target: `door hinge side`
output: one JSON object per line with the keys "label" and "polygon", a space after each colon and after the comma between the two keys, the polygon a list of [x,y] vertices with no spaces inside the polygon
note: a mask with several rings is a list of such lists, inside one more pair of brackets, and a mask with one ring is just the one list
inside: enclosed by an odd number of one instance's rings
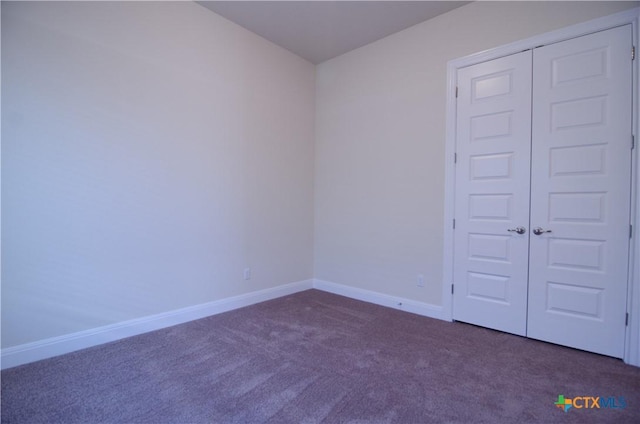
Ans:
{"label": "door hinge side", "polygon": [[454,292],[454,284],[451,284],[451,293],[453,296]]}
{"label": "door hinge side", "polygon": [[628,326],[629,318],[629,313],[627,312],[625,316],[625,326]]}
{"label": "door hinge side", "polygon": [[631,239],[633,235],[633,228],[632,224],[630,224],[629,229],[629,238]]}
{"label": "door hinge side", "polygon": [[455,89],[455,98],[458,98],[458,86],[456,86]]}
{"label": "door hinge side", "polygon": [[458,163],[457,162],[457,153],[454,153],[454,164]]}
{"label": "door hinge side", "polygon": [[632,60],[635,60],[636,52],[635,46],[632,46],[631,57]]}
{"label": "door hinge side", "polygon": [[456,225],[456,221],[454,218],[453,221],[452,227],[454,230]]}
{"label": "door hinge side", "polygon": [[635,135],[632,134],[631,139],[631,149],[632,151],[635,147]]}

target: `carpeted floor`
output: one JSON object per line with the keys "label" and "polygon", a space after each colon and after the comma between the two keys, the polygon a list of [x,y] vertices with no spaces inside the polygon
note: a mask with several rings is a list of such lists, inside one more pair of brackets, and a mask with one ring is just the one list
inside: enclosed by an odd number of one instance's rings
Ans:
{"label": "carpeted floor", "polygon": [[[449,323],[311,290],[219,315],[58,357],[2,371],[2,423],[11,423],[335,423],[526,423],[586,423],[591,422],[640,423],[640,368],[625,365],[622,361],[459,323]],[[626,408],[570,409],[565,412],[554,405],[559,395],[610,398],[624,397]]]}

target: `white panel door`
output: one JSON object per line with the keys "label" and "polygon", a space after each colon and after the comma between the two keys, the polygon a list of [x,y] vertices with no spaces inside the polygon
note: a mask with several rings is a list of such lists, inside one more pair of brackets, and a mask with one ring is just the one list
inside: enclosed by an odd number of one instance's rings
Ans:
{"label": "white panel door", "polygon": [[[525,335],[527,301],[529,197],[530,179],[531,50],[458,70],[458,85],[456,150],[457,160],[456,167],[454,281],[454,319],[520,335]],[[522,226],[521,235],[514,230]]]}
{"label": "white panel door", "polygon": [[[632,101],[631,25],[609,30],[535,49],[533,59],[533,100],[530,262],[528,324],[527,336],[534,338],[617,357],[623,357],[626,304],[630,211]],[[533,232],[538,227],[544,232],[538,235]]]}

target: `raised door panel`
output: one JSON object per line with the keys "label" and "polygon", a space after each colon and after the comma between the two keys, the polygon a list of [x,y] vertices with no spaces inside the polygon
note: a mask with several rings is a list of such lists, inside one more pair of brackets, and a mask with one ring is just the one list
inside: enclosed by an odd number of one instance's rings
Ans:
{"label": "raised door panel", "polygon": [[464,68],[458,72],[458,96],[456,154],[456,216],[454,266],[454,319],[521,335],[526,332],[527,273],[528,261],[528,232],[521,234],[507,230],[528,226],[529,208],[531,81],[531,51]]}
{"label": "raised door panel", "polygon": [[631,26],[628,25],[539,48],[534,50],[533,113],[531,204],[531,228],[539,227],[545,232],[531,236],[528,323],[527,336],[616,357],[623,357],[628,262],[631,165],[631,69]]}

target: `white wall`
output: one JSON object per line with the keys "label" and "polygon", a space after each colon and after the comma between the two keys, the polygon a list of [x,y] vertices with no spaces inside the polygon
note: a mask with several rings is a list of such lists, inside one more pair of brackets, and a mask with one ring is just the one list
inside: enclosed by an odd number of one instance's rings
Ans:
{"label": "white wall", "polygon": [[[2,2],[2,349],[311,278],[316,278],[433,304],[441,303],[446,64],[447,60],[632,7],[638,3],[477,2],[317,66],[317,70],[307,62],[191,2],[44,2]],[[416,288],[416,275],[425,274],[426,288]],[[252,280],[242,280],[242,269],[253,268]]]}
{"label": "white wall", "polygon": [[[314,66],[192,2],[43,2],[2,3],[2,347],[4,348],[312,278],[314,95]],[[243,268],[253,268],[252,280],[243,281]]]}
{"label": "white wall", "polygon": [[[315,278],[436,305],[441,305],[442,287],[446,81],[446,61],[636,6],[638,2],[476,2],[321,64],[316,71]],[[417,274],[425,274],[425,288],[416,287]]]}

